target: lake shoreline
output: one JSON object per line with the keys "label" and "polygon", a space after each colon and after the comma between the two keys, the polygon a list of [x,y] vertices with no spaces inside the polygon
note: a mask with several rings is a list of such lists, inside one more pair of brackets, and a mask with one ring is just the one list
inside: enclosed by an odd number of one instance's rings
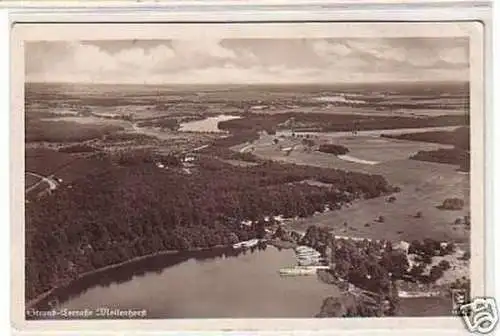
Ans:
{"label": "lake shoreline", "polygon": [[38,304],[58,290],[60,290],[68,287],[74,282],[99,273],[114,269],[136,262],[150,258],[160,256],[173,255],[183,253],[209,251],[216,249],[227,248],[231,248],[231,245],[216,245],[216,246],[204,248],[196,248],[185,250],[165,250],[148,254],[146,255],[135,257],[131,259],[121,262],[109,265],[90,271],[85,272],[72,279],[68,281],[63,285],[54,287],[42,293],[33,299],[27,302],[25,306],[25,310],[34,309],[36,306]]}

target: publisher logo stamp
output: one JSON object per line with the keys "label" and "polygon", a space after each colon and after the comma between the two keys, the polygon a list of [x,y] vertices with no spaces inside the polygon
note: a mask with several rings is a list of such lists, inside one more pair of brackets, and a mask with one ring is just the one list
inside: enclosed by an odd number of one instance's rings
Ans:
{"label": "publisher logo stamp", "polygon": [[472,333],[487,334],[493,331],[498,322],[498,309],[494,298],[486,297],[477,297],[468,303],[466,300],[459,292],[455,298],[459,301],[463,299],[463,303],[455,303],[459,306],[458,313],[462,318],[467,329]]}

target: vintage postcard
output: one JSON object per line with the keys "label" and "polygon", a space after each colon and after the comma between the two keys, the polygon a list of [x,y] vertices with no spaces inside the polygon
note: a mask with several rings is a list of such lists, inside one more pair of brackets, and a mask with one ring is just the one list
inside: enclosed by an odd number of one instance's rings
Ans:
{"label": "vintage postcard", "polygon": [[126,328],[177,330],[282,330],[305,329],[427,328],[466,332],[459,307],[485,295],[483,111],[483,27],[478,23],[459,23],[160,24],[16,24],[12,31],[12,109],[13,277],[13,317],[18,328],[87,329]]}

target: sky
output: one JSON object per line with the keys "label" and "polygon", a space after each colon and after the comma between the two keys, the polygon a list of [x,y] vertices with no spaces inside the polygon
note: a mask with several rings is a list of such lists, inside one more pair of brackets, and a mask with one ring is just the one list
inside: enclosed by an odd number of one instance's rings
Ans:
{"label": "sky", "polygon": [[131,40],[109,41],[44,41],[27,43],[25,51],[26,82],[100,83],[121,84],[240,84],[329,83],[357,83],[435,81],[469,81],[469,51],[467,38],[338,38],[334,39],[253,39],[201,40]]}

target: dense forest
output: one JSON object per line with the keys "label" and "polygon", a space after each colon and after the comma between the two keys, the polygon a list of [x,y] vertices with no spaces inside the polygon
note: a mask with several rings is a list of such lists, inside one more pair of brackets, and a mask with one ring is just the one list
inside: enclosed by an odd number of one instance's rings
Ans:
{"label": "dense forest", "polygon": [[[97,157],[108,167],[73,181],[70,188],[62,186],[50,196],[26,204],[26,296],[28,300],[55,286],[63,284],[83,273],[137,257],[165,250],[188,250],[192,248],[226,245],[262,235],[264,215],[282,215],[286,217],[308,216],[317,211],[323,211],[326,205],[334,209],[357,197],[375,197],[394,190],[383,177],[335,170],[266,162],[252,167],[236,167],[213,158],[201,157],[191,175],[185,175],[176,161],[166,169],[159,169],[155,164],[140,157],[120,157],[111,159],[101,153]],[[307,179],[312,179],[331,184],[331,188],[314,186],[300,182]],[[252,219],[255,224],[251,226],[241,225],[242,219]]]}

